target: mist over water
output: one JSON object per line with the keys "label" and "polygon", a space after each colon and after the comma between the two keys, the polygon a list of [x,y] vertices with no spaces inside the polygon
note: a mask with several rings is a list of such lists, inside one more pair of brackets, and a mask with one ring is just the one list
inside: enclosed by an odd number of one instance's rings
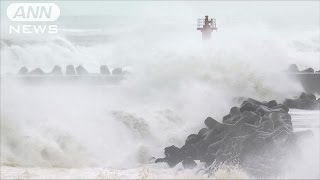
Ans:
{"label": "mist over water", "polygon": [[[286,77],[283,72],[290,64],[297,63],[301,68],[308,67],[319,68],[319,36],[318,29],[311,29],[307,32],[281,36],[287,29],[280,33],[260,24],[248,24],[241,26],[228,24],[227,28],[218,22],[218,32],[214,32],[212,41],[205,42],[201,40],[200,32],[196,32],[194,23],[178,17],[170,22],[164,17],[143,22],[135,22],[109,28],[97,28],[89,30],[71,28],[61,22],[59,35],[23,36],[13,36],[2,31],[1,42],[1,132],[1,165],[21,167],[64,167],[68,168],[89,167],[132,168],[148,163],[152,157],[162,157],[164,147],[174,144],[178,146],[183,145],[183,141],[190,133],[196,133],[201,128],[206,117],[211,116],[220,121],[232,106],[236,105],[235,97],[249,97],[265,100],[275,99],[280,102],[287,98],[299,94],[303,89],[299,84]],[[38,67],[49,73],[55,64],[64,67],[69,64],[82,65],[90,72],[98,72],[100,65],[105,64],[111,68],[120,67],[131,73],[120,84],[98,86],[78,85],[74,86],[68,85],[51,84],[32,86],[9,81],[4,77],[17,72],[23,65],[31,69]],[[307,151],[315,155],[320,149],[306,147]],[[319,168],[319,162],[314,164],[314,169]],[[315,160],[309,156],[303,159]],[[298,177],[286,174],[285,177]],[[81,23],[87,24],[90,19]],[[175,22],[181,22],[180,26]]]}

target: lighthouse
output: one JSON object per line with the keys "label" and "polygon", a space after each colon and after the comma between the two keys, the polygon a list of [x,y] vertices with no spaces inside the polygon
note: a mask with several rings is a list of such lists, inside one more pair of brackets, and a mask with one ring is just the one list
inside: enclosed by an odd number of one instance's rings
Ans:
{"label": "lighthouse", "polygon": [[198,19],[197,22],[197,30],[200,30],[202,33],[202,38],[203,40],[207,40],[211,38],[211,34],[213,30],[217,30],[216,24],[216,20],[212,18],[211,19],[206,15],[204,19]]}

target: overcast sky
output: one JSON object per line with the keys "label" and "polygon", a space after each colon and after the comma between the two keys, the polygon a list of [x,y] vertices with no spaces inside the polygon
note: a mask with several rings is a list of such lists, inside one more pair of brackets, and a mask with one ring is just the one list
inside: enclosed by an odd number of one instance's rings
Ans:
{"label": "overcast sky", "polygon": [[[307,31],[311,30],[315,32],[319,31],[320,23],[320,1],[234,1],[145,1],[57,1],[53,1],[60,7],[61,15],[59,22],[66,25],[73,24],[72,28],[77,28],[73,25],[79,26],[78,28],[83,28],[86,26],[104,27],[109,24],[112,26],[113,21],[121,21],[121,23],[131,26],[138,22],[146,22],[158,25],[168,23],[183,24],[186,26],[194,26],[196,19],[208,15],[217,19],[217,24],[220,29],[226,28],[231,29],[231,27],[265,26],[276,31]],[[1,14],[2,20],[6,17],[5,13],[6,9],[11,2],[9,1],[1,2]],[[69,16],[77,17],[67,21],[64,17]],[[93,17],[88,19],[84,17]]]}
{"label": "overcast sky", "polygon": [[[102,15],[123,16],[142,17],[192,17],[201,16],[204,14],[209,14],[216,17],[225,17],[237,19],[248,19],[265,18],[292,19],[290,18],[307,21],[314,21],[319,20],[319,7],[320,9],[319,1],[242,1],[238,2],[234,1],[157,1],[122,1],[118,2],[114,1],[53,1],[60,7],[62,16],[80,16],[89,15],[93,16]],[[12,1],[1,1],[1,11],[4,12],[4,11]]]}

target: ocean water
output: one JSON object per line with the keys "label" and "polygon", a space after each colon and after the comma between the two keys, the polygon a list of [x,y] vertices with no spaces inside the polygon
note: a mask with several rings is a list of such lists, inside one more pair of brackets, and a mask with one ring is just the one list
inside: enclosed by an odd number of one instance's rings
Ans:
{"label": "ocean water", "polygon": [[[197,170],[202,168],[202,166],[199,162],[198,166],[196,170],[184,170],[181,164],[179,164],[174,168],[170,168],[164,164],[143,163],[135,167],[127,168],[95,167],[40,167],[10,166],[1,164],[1,178],[5,179],[9,178],[18,179],[59,179],[61,178],[66,179],[70,178],[75,179],[79,178],[92,179],[166,179],[170,178],[179,179],[196,179],[200,178],[205,179],[242,179],[255,178],[251,176],[244,170],[237,166],[221,166],[210,178],[205,174],[198,173]],[[306,140],[298,146],[302,151],[293,157],[289,157],[287,161],[286,167],[284,167],[282,175],[277,178],[282,179],[298,179],[302,178],[307,179],[315,179],[319,177],[319,136],[319,120],[320,112],[318,111],[298,110],[294,109],[289,111],[292,116],[293,124],[295,131],[299,131],[309,129],[313,130],[314,136],[311,138]]]}
{"label": "ocean water", "polygon": [[[190,10],[190,6],[159,6],[159,8],[171,8],[169,15],[159,10],[152,12],[157,7],[150,4],[149,11],[135,12],[121,11],[120,15],[74,15],[62,16],[58,22],[59,34],[26,35],[8,34],[7,29],[8,21],[2,11],[1,21],[1,178],[165,178],[206,178],[192,170],[182,170],[181,165],[171,169],[164,164],[153,164],[154,157],[162,157],[164,147],[172,145],[181,146],[188,135],[196,132],[204,126],[203,122],[206,117],[210,116],[220,121],[233,105],[238,103],[234,100],[239,97],[250,97],[262,100],[274,99],[279,102],[298,95],[304,89],[299,83],[287,77],[284,72],[290,64],[295,63],[301,68],[310,67],[319,68],[319,26],[306,25],[294,30],[281,23],[288,19],[275,14],[279,19],[268,17],[253,19],[244,14],[235,19],[231,12],[217,13],[218,23],[218,31],[213,33],[212,41],[203,42],[200,33],[196,31],[195,20],[205,12],[197,13]],[[82,65],[90,72],[97,73],[100,65],[105,64],[111,69],[121,67],[130,74],[119,84],[92,86],[84,84],[72,85],[50,84],[30,86],[9,79],[23,66],[33,69],[39,67],[49,73],[55,64],[64,67],[69,64]],[[295,130],[313,129],[315,135],[301,144],[302,151],[301,156],[288,158],[288,168],[284,168],[282,178],[319,178],[319,111],[291,110]],[[212,178],[252,178],[240,167],[221,167]],[[258,13],[259,8],[276,8],[272,6],[257,5],[252,13]],[[178,15],[175,7],[190,14],[186,16]],[[122,4],[113,8],[122,10],[127,8]],[[70,6],[61,4],[64,10]],[[247,18],[251,20],[238,22]],[[315,22],[310,18],[310,24]]]}

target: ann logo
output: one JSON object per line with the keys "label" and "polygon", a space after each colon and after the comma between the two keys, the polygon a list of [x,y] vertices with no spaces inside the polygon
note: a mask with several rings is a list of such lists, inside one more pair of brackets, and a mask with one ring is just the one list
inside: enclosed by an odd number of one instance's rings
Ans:
{"label": "ann logo", "polygon": [[58,19],[60,15],[60,9],[56,4],[52,3],[11,3],[7,9],[7,14],[8,18],[12,21],[27,22],[31,23],[13,23],[9,25],[9,33],[12,34],[14,33],[19,34],[42,34],[46,33],[50,34],[54,34],[58,33],[58,25],[50,23],[52,24],[36,23],[39,22],[43,22],[48,21],[52,22]]}
{"label": "ann logo", "polygon": [[57,20],[60,15],[60,10],[58,6],[56,4],[52,3],[12,3],[7,9],[7,15],[10,20],[15,21],[53,21]]}
{"label": "ann logo", "polygon": [[44,6],[41,7],[37,6],[35,10],[32,6],[27,7],[29,8],[25,10],[24,6],[20,6],[17,10],[13,17],[14,19],[19,18],[27,19],[31,18],[38,19],[36,18],[41,19],[44,15],[46,18],[50,18],[52,10],[52,6],[48,7],[48,8]]}

